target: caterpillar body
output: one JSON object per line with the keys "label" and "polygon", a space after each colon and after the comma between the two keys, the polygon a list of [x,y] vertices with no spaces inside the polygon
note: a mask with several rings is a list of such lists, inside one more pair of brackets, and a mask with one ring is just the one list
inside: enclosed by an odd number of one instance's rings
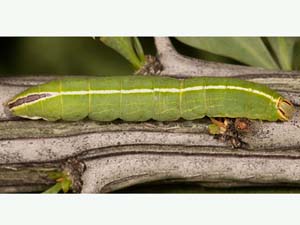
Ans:
{"label": "caterpillar body", "polygon": [[112,121],[116,119],[121,119],[125,121],[145,121],[151,119],[162,121],[173,121],[182,118],[188,120],[198,119],[205,116],[214,117],[226,117],[235,118],[240,117],[273,121],[279,120],[286,121],[292,117],[294,110],[293,105],[276,92],[263,85],[232,78],[217,78],[209,77],[178,79],[168,77],[146,76],[115,76],[108,77],[67,78],[53,81],[30,88],[14,97],[8,104],[9,109],[14,115],[31,119],[42,119],[50,121],[62,120],[69,121],[77,121],[87,117],[92,120],[103,121]]}

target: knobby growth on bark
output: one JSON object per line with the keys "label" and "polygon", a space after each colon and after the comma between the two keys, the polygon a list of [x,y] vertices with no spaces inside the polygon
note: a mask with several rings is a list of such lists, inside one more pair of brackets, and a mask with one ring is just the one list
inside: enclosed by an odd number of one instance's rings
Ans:
{"label": "knobby growth on bark", "polygon": [[233,76],[268,85],[290,99],[296,105],[297,111],[292,120],[287,122],[270,122],[252,121],[249,132],[241,133],[240,138],[248,145],[238,149],[233,149],[229,143],[217,139],[208,133],[207,127],[210,122],[206,119],[191,121],[128,123],[120,121],[105,123],[85,120],[76,122],[52,122],[24,120],[12,117],[3,103],[7,102],[11,97],[29,87],[58,77],[54,76],[16,77],[0,77],[0,192],[37,192],[42,191],[54,184],[58,178],[52,174],[67,174],[72,183],[72,187],[75,192],[86,192],[93,193],[113,191],[136,184],[162,180],[169,182],[191,182],[210,187],[257,186],[277,185],[300,186],[300,123],[299,119],[300,89],[300,72],[291,72],[273,71],[250,67],[223,64],[194,59],[178,54],[167,37],[159,37],[154,39],[158,51],[157,58],[150,57],[149,64],[139,72],[146,74],[155,74],[159,76],[171,75],[175,77],[202,76]]}

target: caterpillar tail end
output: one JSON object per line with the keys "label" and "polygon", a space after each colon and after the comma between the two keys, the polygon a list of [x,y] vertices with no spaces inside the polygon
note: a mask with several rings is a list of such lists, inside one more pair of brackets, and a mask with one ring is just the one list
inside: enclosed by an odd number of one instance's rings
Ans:
{"label": "caterpillar tail end", "polygon": [[279,119],[283,121],[287,121],[292,118],[294,113],[295,113],[295,108],[292,103],[288,100],[280,97],[278,100],[277,105],[278,112],[279,116]]}

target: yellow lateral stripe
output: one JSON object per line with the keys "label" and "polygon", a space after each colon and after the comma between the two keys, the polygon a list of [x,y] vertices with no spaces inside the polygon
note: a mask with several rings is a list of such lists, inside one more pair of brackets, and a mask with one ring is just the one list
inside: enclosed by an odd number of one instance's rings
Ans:
{"label": "yellow lateral stripe", "polygon": [[25,98],[28,96],[36,94],[51,94],[51,96],[41,98],[31,102],[22,104],[14,107],[13,108],[21,107],[25,105],[36,103],[37,101],[41,101],[50,98],[58,96],[62,94],[63,95],[70,95],[103,94],[132,94],[141,93],[139,94],[148,93],[158,92],[173,93],[188,92],[192,91],[209,90],[227,90],[225,89],[243,91],[263,96],[269,99],[273,102],[276,103],[278,99],[277,99],[270,95],[261,91],[250,88],[247,88],[236,86],[214,85],[210,85],[206,86],[201,86],[187,87],[182,89],[178,88],[164,88],[144,89],[140,89],[118,90],[88,90],[90,91],[83,90],[79,91],[55,92],[46,92],[34,93],[30,93],[25,96],[20,97],[8,103],[9,104],[16,101],[21,98]]}
{"label": "yellow lateral stripe", "polygon": [[182,97],[183,91],[182,90],[184,85],[184,81],[183,78],[180,82],[180,86],[179,101],[179,108],[180,116],[182,116]]}

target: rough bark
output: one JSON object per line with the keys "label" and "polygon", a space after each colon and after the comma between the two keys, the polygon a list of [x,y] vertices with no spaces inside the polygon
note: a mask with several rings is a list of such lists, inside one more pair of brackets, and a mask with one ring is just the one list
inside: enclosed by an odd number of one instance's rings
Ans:
{"label": "rough bark", "polygon": [[[15,192],[37,191],[52,184],[53,180],[45,179],[44,175],[40,173],[32,177],[28,176],[28,168],[36,168],[29,171],[63,168],[67,160],[75,159],[85,165],[85,169],[73,174],[74,178],[82,188],[82,192],[109,192],[140,183],[163,180],[170,182],[196,182],[205,186],[218,187],[272,185],[300,186],[300,125],[299,121],[300,89],[300,74],[295,72],[283,74],[277,71],[265,71],[261,74],[260,69],[256,69],[207,63],[198,65],[194,59],[185,58],[193,61],[193,64],[183,62],[180,67],[168,67],[168,60],[174,60],[166,58],[166,52],[160,44],[167,43],[165,38],[157,38],[156,43],[160,53],[159,57],[163,66],[162,75],[168,72],[176,77],[189,72],[192,76],[218,74],[240,76],[244,79],[266,84],[292,100],[297,109],[296,114],[290,122],[270,122],[252,121],[249,132],[241,134],[241,139],[249,145],[241,149],[232,149],[231,145],[215,138],[207,133],[207,127],[210,122],[206,119],[191,121],[130,123],[119,121],[104,123],[86,120],[75,122],[61,122],[32,121],[14,118],[10,115],[5,106],[0,105],[0,192]],[[14,95],[28,87],[56,77],[0,77],[0,103],[6,102]],[[173,49],[171,53],[180,59],[177,64],[182,62],[180,56]],[[8,177],[15,180],[9,185]],[[28,182],[31,186],[28,190]]]}
{"label": "rough bark", "polygon": [[55,180],[50,178],[49,174],[61,171],[54,164],[50,167],[44,164],[42,167],[36,166],[29,166],[25,164],[23,165],[0,165],[0,193],[9,193],[32,192],[42,192],[50,187],[55,184]]}

